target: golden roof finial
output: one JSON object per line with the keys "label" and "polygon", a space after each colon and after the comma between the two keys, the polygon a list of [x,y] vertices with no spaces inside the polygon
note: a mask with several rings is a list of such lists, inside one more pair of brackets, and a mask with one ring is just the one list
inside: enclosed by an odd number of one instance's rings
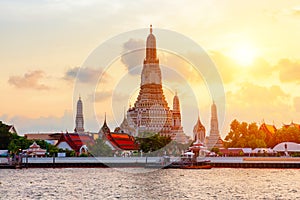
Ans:
{"label": "golden roof finial", "polygon": [[150,24],[150,34],[152,34],[152,24]]}

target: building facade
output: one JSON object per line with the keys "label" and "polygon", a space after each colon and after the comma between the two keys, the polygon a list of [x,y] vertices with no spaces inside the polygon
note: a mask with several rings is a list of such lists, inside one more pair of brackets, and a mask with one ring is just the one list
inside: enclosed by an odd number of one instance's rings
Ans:
{"label": "building facade", "polygon": [[76,114],[75,127],[74,132],[79,133],[84,133],[84,123],[83,110],[83,106],[82,101],[80,96],[77,102],[77,110]]}
{"label": "building facade", "polygon": [[201,123],[199,115],[197,121],[197,122],[194,127],[193,130],[193,140],[195,144],[200,144],[204,145],[205,141],[206,134],[206,130],[203,124]]}
{"label": "building facade", "polygon": [[155,133],[159,133],[165,136],[169,136],[174,139],[176,138],[183,141],[187,138],[183,131],[181,124],[181,118],[179,98],[178,99],[177,93],[174,97],[173,102],[173,110],[170,109],[166,100],[162,87],[162,79],[161,72],[159,64],[159,60],[157,56],[156,45],[156,39],[152,32],[152,26],[150,26],[150,33],[147,38],[146,45],[146,58],[144,59],[142,72],[141,75],[141,81],[139,94],[136,101],[135,100],[134,106],[129,108],[127,112],[127,120],[128,124],[131,128],[135,130],[134,136],[136,136],[140,133],[144,133],[148,132]]}
{"label": "building facade", "polygon": [[209,148],[207,149],[218,148],[223,148],[223,142],[220,136],[218,125],[218,123],[217,108],[215,103],[214,101],[211,107],[211,115],[210,130],[210,134],[206,139],[206,146]]}

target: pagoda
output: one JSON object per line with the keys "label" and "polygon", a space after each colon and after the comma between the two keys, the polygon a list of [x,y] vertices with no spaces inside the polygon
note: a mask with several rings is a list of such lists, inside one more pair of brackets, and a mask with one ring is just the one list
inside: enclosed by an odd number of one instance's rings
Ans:
{"label": "pagoda", "polygon": [[216,148],[223,148],[223,141],[220,136],[218,125],[217,107],[216,106],[215,102],[214,101],[211,107],[211,117],[210,130],[210,134],[206,139],[206,145],[209,149]]}
{"label": "pagoda", "polygon": [[79,133],[84,133],[84,123],[83,110],[83,106],[82,101],[80,95],[79,98],[77,102],[77,109],[76,118],[75,122],[76,126],[74,130],[74,132]]}
{"label": "pagoda", "polygon": [[141,133],[158,133],[165,136],[169,136],[173,139],[175,139],[177,135],[182,135],[177,139],[183,140],[182,133],[186,138],[186,136],[183,132],[181,124],[181,119],[179,101],[177,94],[175,96],[173,101],[175,109],[171,110],[169,107],[163,92],[162,83],[162,79],[161,70],[159,64],[159,59],[157,58],[156,43],[156,39],[153,33],[152,26],[150,24],[150,33],[147,38],[146,45],[146,58],[144,59],[142,72],[141,75],[141,79],[140,90],[137,99],[132,107],[129,108],[127,112],[127,119],[129,126],[135,130],[135,136],[137,136]]}

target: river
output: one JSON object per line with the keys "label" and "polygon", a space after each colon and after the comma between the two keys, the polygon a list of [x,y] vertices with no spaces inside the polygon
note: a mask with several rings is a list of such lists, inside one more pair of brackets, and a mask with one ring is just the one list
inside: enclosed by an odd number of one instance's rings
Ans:
{"label": "river", "polygon": [[65,199],[69,200],[80,199],[183,199],[288,199],[300,199],[300,188],[299,184],[300,176],[300,171],[297,169],[249,169],[215,168],[208,170],[195,170],[171,169],[148,171],[144,169],[128,169],[96,168],[65,168],[61,169],[30,169],[14,170],[4,169],[0,170],[0,199]]}

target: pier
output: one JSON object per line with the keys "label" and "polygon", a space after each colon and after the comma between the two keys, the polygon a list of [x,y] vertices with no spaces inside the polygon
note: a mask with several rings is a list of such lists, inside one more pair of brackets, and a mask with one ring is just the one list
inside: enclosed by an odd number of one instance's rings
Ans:
{"label": "pier", "polygon": [[[110,168],[125,168],[132,167],[143,168],[152,164],[155,165],[159,164],[161,157],[58,157],[36,158],[30,158],[24,157],[18,162],[7,162],[7,158],[1,158],[0,163],[0,169],[32,168]],[[210,165],[215,168],[296,168],[300,169],[300,158],[286,157],[206,157],[205,159],[210,161]],[[176,157],[171,157],[171,163],[179,159]]]}

